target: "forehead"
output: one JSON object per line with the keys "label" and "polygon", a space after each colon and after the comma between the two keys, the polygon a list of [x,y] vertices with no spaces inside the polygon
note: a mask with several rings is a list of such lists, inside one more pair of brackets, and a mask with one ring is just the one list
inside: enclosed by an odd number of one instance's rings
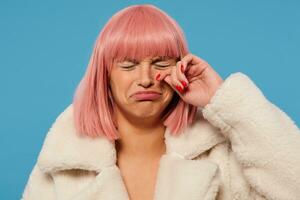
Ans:
{"label": "forehead", "polygon": [[[143,60],[147,60],[145,61],[149,60],[152,61],[150,60],[163,59],[177,59],[169,56],[147,56],[142,59]],[[117,59],[120,60],[124,60],[135,61],[139,61],[136,59],[127,57],[122,59]]]}

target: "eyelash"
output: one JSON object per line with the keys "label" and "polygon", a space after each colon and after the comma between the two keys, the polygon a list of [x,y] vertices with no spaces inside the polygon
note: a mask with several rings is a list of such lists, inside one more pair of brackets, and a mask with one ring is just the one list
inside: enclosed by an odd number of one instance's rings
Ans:
{"label": "eyelash", "polygon": [[[128,66],[120,66],[123,68],[128,69],[134,67],[136,64]],[[154,64],[157,66],[162,68],[170,66],[170,64],[164,65],[160,65]],[[154,63],[160,62],[162,61],[158,61]]]}

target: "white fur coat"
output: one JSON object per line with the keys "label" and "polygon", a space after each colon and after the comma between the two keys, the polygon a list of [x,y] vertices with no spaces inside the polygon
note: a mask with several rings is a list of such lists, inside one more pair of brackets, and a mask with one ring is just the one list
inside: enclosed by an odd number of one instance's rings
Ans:
{"label": "white fur coat", "polygon": [[[165,134],[165,140],[167,151],[161,158],[154,193],[155,200],[257,200],[261,199],[276,200],[300,200],[300,131],[294,122],[281,110],[268,100],[250,78],[240,71],[229,76],[217,91],[209,104],[202,109],[198,109],[196,122],[178,137],[172,136],[167,128]],[[72,116],[72,103],[60,114],[48,132],[36,163],[30,175],[22,196],[21,200],[128,200],[129,196],[116,163],[116,152],[114,143],[102,137],[94,140],[84,137],[78,137],[75,131]]]}

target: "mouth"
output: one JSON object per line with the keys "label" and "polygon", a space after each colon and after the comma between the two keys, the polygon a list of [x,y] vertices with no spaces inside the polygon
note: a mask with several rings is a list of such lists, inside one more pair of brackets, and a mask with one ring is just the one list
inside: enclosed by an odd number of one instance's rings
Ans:
{"label": "mouth", "polygon": [[140,101],[152,101],[157,99],[161,97],[161,94],[157,93],[136,93],[138,94],[134,94],[133,97],[135,100]]}

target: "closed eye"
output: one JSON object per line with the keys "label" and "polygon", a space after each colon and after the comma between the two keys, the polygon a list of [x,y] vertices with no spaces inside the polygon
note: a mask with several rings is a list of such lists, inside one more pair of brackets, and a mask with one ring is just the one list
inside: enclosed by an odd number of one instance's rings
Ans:
{"label": "closed eye", "polygon": [[164,62],[157,62],[154,64],[161,67],[165,67],[170,66],[170,63]]}
{"label": "closed eye", "polygon": [[[120,63],[119,64],[120,67],[127,69],[131,68],[138,64],[138,62],[131,60],[128,60],[124,61]],[[159,67],[167,67],[171,65],[170,63],[162,59],[158,59],[152,62],[152,63]]]}
{"label": "closed eye", "polygon": [[135,67],[135,65],[125,65],[127,66],[124,65],[120,65],[120,67],[124,69],[129,70]]}
{"label": "closed eye", "polygon": [[125,61],[119,64],[119,66],[123,68],[130,68],[136,65],[137,64],[131,61]]}

